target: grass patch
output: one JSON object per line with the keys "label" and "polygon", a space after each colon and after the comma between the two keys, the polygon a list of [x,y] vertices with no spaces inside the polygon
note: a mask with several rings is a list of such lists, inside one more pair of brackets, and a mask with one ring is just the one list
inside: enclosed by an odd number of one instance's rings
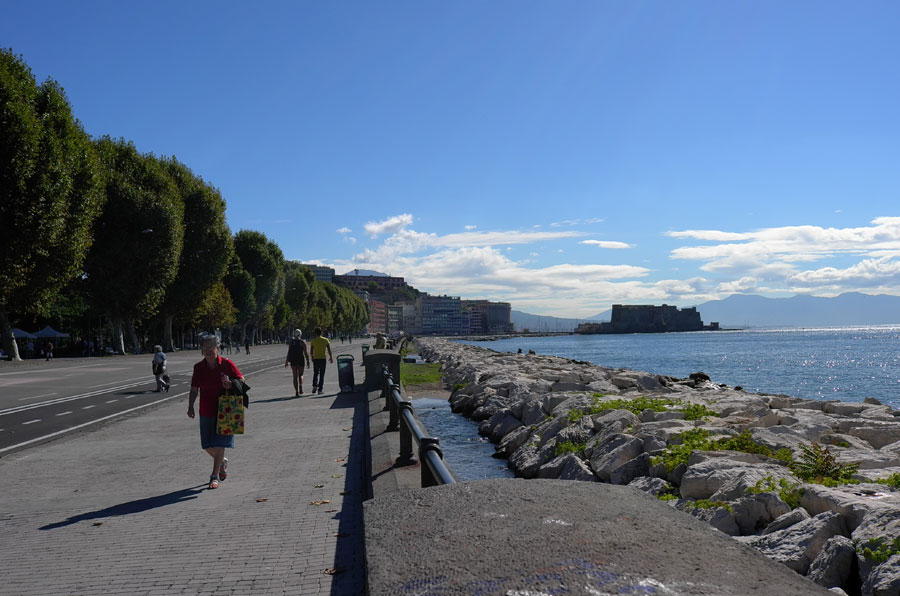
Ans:
{"label": "grass patch", "polygon": [[441,382],[440,363],[429,363],[417,364],[400,362],[400,377],[405,385],[424,384],[437,382]]}

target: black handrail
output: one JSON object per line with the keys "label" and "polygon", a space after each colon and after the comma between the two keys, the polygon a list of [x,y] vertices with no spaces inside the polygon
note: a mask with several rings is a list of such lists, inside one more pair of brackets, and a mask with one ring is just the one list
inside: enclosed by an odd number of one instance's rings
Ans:
{"label": "black handrail", "polygon": [[[385,431],[400,431],[400,454],[396,461],[397,466],[415,465],[421,460],[421,484],[422,488],[456,483],[457,479],[450,468],[444,461],[438,438],[429,436],[415,415],[411,401],[402,398],[399,385],[395,383],[387,365],[382,366],[383,383],[382,394],[386,401],[386,407],[390,412],[389,423]],[[413,439],[417,445],[419,460],[415,458],[413,447]]]}

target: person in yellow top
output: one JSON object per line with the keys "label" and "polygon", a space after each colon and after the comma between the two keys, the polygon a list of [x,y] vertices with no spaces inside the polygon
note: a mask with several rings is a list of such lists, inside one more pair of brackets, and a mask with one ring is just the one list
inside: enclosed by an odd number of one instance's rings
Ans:
{"label": "person in yellow top", "polygon": [[316,327],[314,331],[315,337],[309,341],[313,369],[312,392],[322,394],[324,381],[324,377],[326,366],[326,353],[329,362],[333,362],[329,339],[322,336],[322,328]]}

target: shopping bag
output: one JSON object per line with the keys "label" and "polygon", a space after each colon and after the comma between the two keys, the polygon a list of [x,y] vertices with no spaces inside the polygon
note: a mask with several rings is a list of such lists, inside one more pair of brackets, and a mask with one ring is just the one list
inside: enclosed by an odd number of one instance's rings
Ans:
{"label": "shopping bag", "polygon": [[241,393],[228,390],[219,396],[216,432],[218,434],[227,436],[232,435],[244,434],[244,412],[243,397]]}

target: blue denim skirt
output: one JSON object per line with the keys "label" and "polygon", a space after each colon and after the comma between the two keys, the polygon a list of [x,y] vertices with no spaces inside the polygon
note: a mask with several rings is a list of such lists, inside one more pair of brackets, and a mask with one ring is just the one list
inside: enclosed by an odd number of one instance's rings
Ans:
{"label": "blue denim skirt", "polygon": [[212,447],[219,447],[234,448],[234,435],[222,435],[216,433],[216,417],[199,416],[199,421],[201,440],[201,448],[206,449]]}

